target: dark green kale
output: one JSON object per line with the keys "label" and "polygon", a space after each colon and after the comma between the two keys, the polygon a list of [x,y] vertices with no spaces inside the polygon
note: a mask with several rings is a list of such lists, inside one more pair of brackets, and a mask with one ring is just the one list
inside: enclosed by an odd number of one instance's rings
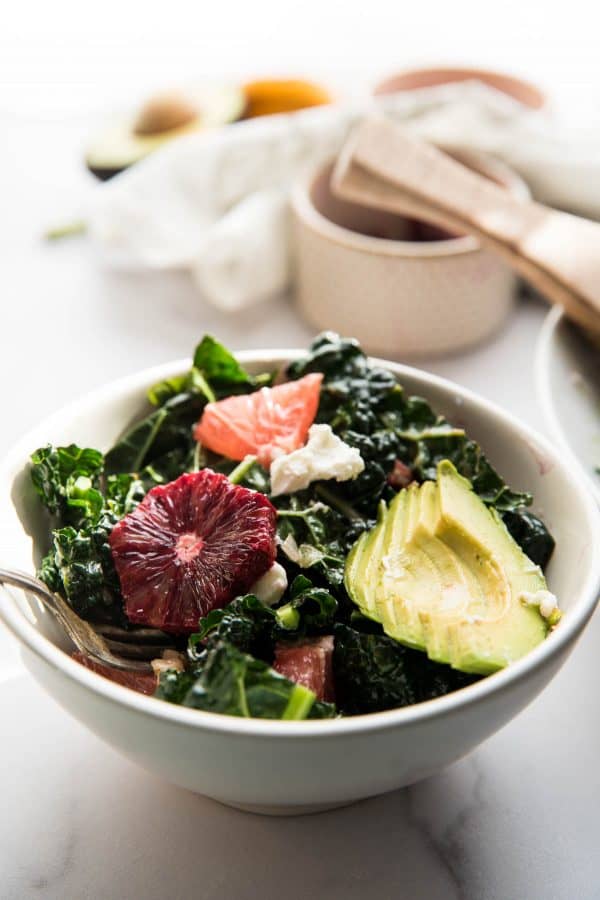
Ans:
{"label": "dark green kale", "polygon": [[294,495],[274,499],[278,510],[278,537],[280,544],[280,561],[292,575],[297,570],[293,567],[310,570],[310,578],[321,577],[324,583],[333,588],[341,588],[343,584],[345,560],[350,548],[365,527],[364,521],[360,518],[350,520],[351,510],[344,514],[318,499],[318,495],[314,489]]}
{"label": "dark green kale", "polygon": [[308,491],[308,499],[319,497],[343,515],[356,531],[369,527],[375,518],[380,499],[390,500],[393,495],[393,472],[396,459],[407,466],[417,481],[435,480],[437,463],[443,459],[451,460],[459,472],[471,481],[474,489],[486,504],[498,510],[525,551],[531,550],[547,563],[554,541],[541,522],[534,529],[525,508],[533,502],[530,494],[511,490],[488,461],[478,444],[468,438],[463,429],[452,426],[444,417],[437,415],[423,398],[405,395],[392,374],[376,366],[372,366],[356,341],[325,332],[314,341],[307,355],[288,366],[289,377],[298,378],[310,372],[322,372],[324,376],[317,421],[328,423],[346,443],[359,449],[365,462],[365,470],[357,479],[341,484],[317,484]]}
{"label": "dark green kale", "polygon": [[109,535],[117,520],[110,512],[105,511],[97,522],[79,530],[68,526],[52,531],[52,548],[43,562],[39,575],[51,588],[63,594],[76,612],[85,618],[123,623],[124,617],[119,580],[114,565],[109,543]]}
{"label": "dark green kale", "polygon": [[191,369],[181,375],[171,377],[155,384],[148,389],[147,396],[151,404],[158,407],[162,406],[170,399],[180,394],[203,394],[208,402],[213,402],[216,398],[214,392],[202,372],[193,364]]}
{"label": "dark green kale", "polygon": [[98,486],[104,463],[103,454],[93,448],[81,448],[74,444],[63,447],[46,446],[35,451],[31,457],[31,476],[35,488],[45,506],[61,525],[72,525],[76,527],[86,521],[96,521],[103,506],[103,498]]}
{"label": "dark green kale", "polygon": [[146,467],[165,481],[172,480],[192,467],[197,446],[192,433],[193,426],[199,419],[206,403],[234,394],[252,391],[272,381],[272,374],[253,376],[246,372],[231,353],[211,336],[206,335],[196,348],[191,369],[186,373],[155,384],[148,390],[148,399],[157,409],[131,427],[107,454],[105,464],[107,473],[140,472]]}
{"label": "dark green kale", "polygon": [[315,694],[304,686],[296,684],[279,675],[264,662],[242,652],[231,644],[219,640],[207,652],[199,675],[187,690],[189,675],[170,673],[164,688],[162,675],[157,696],[168,694],[165,698],[191,708],[236,716],[273,719],[297,720],[312,718],[334,717],[336,713],[335,705],[316,701]]}
{"label": "dark green kale", "polygon": [[165,404],[128,430],[106,455],[105,464],[107,473],[138,472],[148,466],[156,463],[170,453],[175,453],[177,461],[182,462],[193,450],[194,442],[192,432],[193,425],[197,422],[207,401],[203,393],[181,393],[167,399]]}
{"label": "dark green kale", "polygon": [[65,591],[56,560],[54,543],[52,547],[43,558],[37,573],[38,577],[53,591],[60,594],[65,595]]}
{"label": "dark green kale", "polygon": [[159,699],[179,705],[181,705],[196,680],[195,675],[190,672],[186,671],[181,672],[173,669],[160,673],[157,687],[154,696]]}
{"label": "dark green kale", "polygon": [[132,511],[144,497],[148,489],[140,477],[135,474],[122,473],[110,475],[106,478],[105,501],[107,508],[117,520]]}
{"label": "dark green kale", "polygon": [[501,514],[504,522],[513,539],[518,543],[529,558],[542,569],[546,567],[552,555],[555,545],[554,539],[543,522],[530,512],[521,511],[515,512],[507,511]]}
{"label": "dark green kale", "polygon": [[108,537],[116,521],[143,496],[143,492],[129,476],[118,476],[118,482],[110,476],[103,484],[102,474],[104,458],[99,450],[71,446],[42,448],[33,454],[31,474],[34,485],[58,526],[51,533],[51,548],[42,561],[38,575],[51,589],[65,596],[76,612],[85,617],[121,620],[123,615],[119,583],[108,544]]}
{"label": "dark green kale", "polygon": [[190,636],[188,646],[188,655],[192,665],[201,660],[206,649],[224,641],[243,651],[268,662],[273,660],[275,642],[283,638],[297,638],[331,631],[338,605],[336,599],[327,591],[314,585],[307,577],[298,575],[284,596],[283,604],[275,608],[268,607],[252,594],[236,598],[223,608],[213,610],[200,620],[197,633]]}
{"label": "dark green kale", "polygon": [[223,608],[213,610],[200,620],[198,632],[189,637],[189,653],[192,661],[196,661],[203,652],[205,643],[211,646],[218,642],[224,641],[234,646],[241,651],[271,661],[273,653],[273,633],[276,623],[275,613],[271,608],[266,606],[254,595],[246,595],[235,599]]}
{"label": "dark green kale", "polygon": [[313,586],[312,582],[303,575],[297,575],[290,587],[287,602],[275,609],[274,613],[278,628],[284,632],[294,631],[297,635],[316,634],[325,631],[331,632],[334,622],[338,606],[337,600],[325,589]]}
{"label": "dark green kale", "polygon": [[337,706],[343,714],[353,715],[374,712],[405,706],[431,699],[449,693],[476,681],[478,677],[465,674],[429,660],[425,653],[407,648],[382,633],[380,628],[373,623],[366,625],[369,631],[360,631],[339,622],[334,629],[335,644],[333,662]]}
{"label": "dark green kale", "polygon": [[265,373],[255,376],[248,373],[240,364],[232,353],[210,335],[205,335],[196,348],[193,359],[193,366],[209,384],[217,398],[229,396],[237,393],[244,393],[272,383],[274,373]]}

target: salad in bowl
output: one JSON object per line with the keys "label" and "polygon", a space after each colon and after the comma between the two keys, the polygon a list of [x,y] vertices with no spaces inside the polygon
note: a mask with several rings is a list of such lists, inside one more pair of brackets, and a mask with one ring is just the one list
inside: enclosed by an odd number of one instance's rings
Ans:
{"label": "salad in bowl", "polygon": [[39,501],[47,511],[47,548],[39,569],[40,578],[92,624],[159,630],[171,636],[175,648],[156,660],[148,676],[113,670],[79,654],[72,654],[79,664],[115,682],[175,706],[245,718],[291,720],[342,718],[412,706],[464,688],[519,661],[561,626],[559,604],[543,576],[554,549],[554,538],[542,520],[529,510],[532,495],[510,488],[466,431],[437,413],[425,399],[406,392],[393,372],[369,360],[356,341],[328,333],[318,336],[306,353],[282,367],[252,374],[217,340],[206,335],[196,348],[190,370],[150,386],[148,414],[134,422],[107,451],[73,444],[33,449],[30,474]]}

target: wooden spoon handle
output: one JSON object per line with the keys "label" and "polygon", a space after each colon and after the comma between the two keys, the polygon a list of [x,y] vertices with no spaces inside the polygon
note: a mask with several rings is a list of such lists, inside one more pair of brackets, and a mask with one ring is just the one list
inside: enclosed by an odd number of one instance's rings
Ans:
{"label": "wooden spoon handle", "polygon": [[561,304],[573,319],[594,332],[600,332],[600,225],[513,196],[503,188],[464,166],[435,147],[410,137],[400,128],[383,119],[369,119],[360,126],[343,149],[332,175],[332,190],[338,195],[364,204],[418,217],[454,231],[471,233],[508,261],[510,265],[534,285],[552,302]]}

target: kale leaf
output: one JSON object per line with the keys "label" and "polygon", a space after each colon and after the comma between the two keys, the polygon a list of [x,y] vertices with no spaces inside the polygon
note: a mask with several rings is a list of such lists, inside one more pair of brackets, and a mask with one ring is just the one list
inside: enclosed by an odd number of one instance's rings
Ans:
{"label": "kale leaf", "polygon": [[77,526],[87,520],[96,521],[103,507],[103,497],[98,488],[98,481],[103,469],[103,454],[93,448],[81,448],[74,444],[63,447],[46,446],[35,451],[31,456],[31,477],[35,488],[42,501],[51,514],[57,517],[59,523]]}
{"label": "kale leaf", "polygon": [[373,623],[368,624],[369,632],[360,631],[342,623],[337,623],[334,630],[335,641],[333,663],[337,703],[343,713],[351,715],[373,712],[410,705],[444,695],[474,682],[478,677],[465,674],[429,660],[425,653],[405,647],[382,633]]}
{"label": "kale leaf", "polygon": [[201,371],[194,364],[190,370],[182,375],[175,376],[157,383],[150,387],[147,392],[148,400],[155,406],[162,406],[170,399],[179,394],[203,394],[208,402],[213,402],[216,398],[214,392]]}
{"label": "kale leaf", "polygon": [[[280,561],[292,573],[295,565],[301,569],[310,569],[311,577],[321,576],[326,584],[333,588],[339,588],[343,584],[345,560],[350,548],[364,528],[362,519],[350,523],[347,517],[318,499],[313,499],[315,491],[307,491],[294,495],[275,499],[278,510],[278,537],[280,545]],[[284,503],[285,507],[281,508],[280,503]]]}
{"label": "kale leaf", "polygon": [[42,561],[38,575],[51,589],[64,595],[74,610],[84,617],[122,620],[123,616],[119,582],[110,551],[108,537],[116,521],[141,499],[146,491],[139,481],[131,476],[110,476],[103,486],[102,475],[104,458],[100,451],[90,448],[80,448],[73,444],[66,447],[47,447],[37,450],[32,456],[32,480],[45,505],[53,515],[58,525],[51,533],[51,548]]}
{"label": "kale leaf", "polygon": [[292,682],[278,674],[266,663],[240,651],[237,647],[224,641],[217,641],[207,652],[199,675],[189,688],[187,673],[166,673],[161,676],[157,695],[187,707],[236,716],[273,719],[299,720],[309,718],[335,717],[336,713],[335,705],[316,701],[315,694],[304,686]]}
{"label": "kale leaf", "polygon": [[[371,527],[380,499],[389,501],[394,494],[392,473],[396,459],[406,465],[418,481],[435,480],[437,463],[443,459],[451,460],[459,473],[471,481],[475,491],[486,504],[498,510],[515,538],[527,553],[535,553],[535,561],[548,562],[554,542],[544,525],[524,509],[532,503],[531,494],[512,490],[492,466],[477,443],[468,438],[463,429],[455,427],[433,411],[427,401],[417,396],[406,396],[390,372],[370,364],[358,342],[325,332],[314,341],[307,355],[289,365],[288,376],[298,378],[310,372],[323,372],[323,379],[317,421],[328,423],[346,443],[359,449],[365,462],[365,469],[357,479],[342,484],[313,486],[307,497],[323,499],[344,516],[355,532]],[[318,543],[310,535],[300,534],[301,540],[319,549]],[[348,545],[343,540],[340,545],[343,551]],[[363,520],[360,526],[357,516]]]}
{"label": "kale leaf", "polygon": [[298,575],[291,585],[289,592],[289,600],[283,605],[273,610],[278,626],[286,632],[293,631],[300,634],[312,634],[332,629],[338,606],[337,600],[325,589],[318,587],[314,587],[311,581],[303,575]]}
{"label": "kale leaf", "polygon": [[186,671],[181,672],[173,669],[168,669],[160,674],[154,697],[174,704],[181,705],[196,679],[193,673]]}
{"label": "kale leaf", "polygon": [[192,660],[197,661],[207,642],[210,647],[219,641],[226,641],[241,651],[266,659],[272,659],[273,643],[273,632],[276,622],[275,612],[264,604],[255,596],[250,594],[235,599],[223,608],[213,610],[200,620],[198,632],[189,637],[189,653]]}
{"label": "kale leaf", "polygon": [[170,480],[187,471],[197,445],[192,432],[193,426],[199,419],[206,404],[230,395],[252,391],[272,382],[272,373],[253,376],[246,372],[231,353],[211,336],[205,335],[196,348],[192,366],[188,372],[162,381],[152,386],[148,392],[148,399],[157,409],[132,426],[106,455],[106,469],[107,473],[139,472],[146,467],[164,475],[165,464],[169,475],[163,480]]}
{"label": "kale leaf", "polygon": [[200,620],[197,633],[190,636],[188,643],[188,654],[191,664],[198,664],[206,650],[222,640],[242,651],[269,662],[273,659],[275,642],[282,638],[294,638],[331,631],[338,605],[336,599],[325,589],[316,586],[305,576],[299,575],[294,580],[284,597],[285,602],[277,608],[266,607],[255,595],[250,594],[236,598],[223,608],[213,610]]}
{"label": "kale leaf", "polygon": [[107,620],[123,623],[124,617],[119,580],[114,565],[109,543],[109,535],[117,520],[110,512],[104,512],[98,522],[79,530],[69,526],[52,531],[52,549],[42,563],[39,575],[51,588],[63,594],[76,612],[84,618]]}
{"label": "kale leaf", "polygon": [[175,453],[177,459],[181,462],[192,452],[194,445],[192,428],[199,418],[206,403],[206,396],[201,393],[180,393],[168,398],[165,403],[141,421],[131,427],[106,455],[105,464],[107,473],[137,472],[150,465],[155,464],[169,454]]}
{"label": "kale leaf", "polygon": [[228,396],[235,393],[245,392],[271,383],[273,379],[272,373],[266,373],[255,376],[250,375],[240,364],[232,353],[210,335],[205,335],[196,348],[193,359],[193,365],[202,375],[211,386],[217,397]]}
{"label": "kale leaf", "polygon": [[522,511],[515,512],[507,511],[501,514],[504,522],[513,539],[518,543],[529,558],[542,569],[546,567],[552,555],[555,545],[555,541],[545,525],[541,520],[530,512]]}

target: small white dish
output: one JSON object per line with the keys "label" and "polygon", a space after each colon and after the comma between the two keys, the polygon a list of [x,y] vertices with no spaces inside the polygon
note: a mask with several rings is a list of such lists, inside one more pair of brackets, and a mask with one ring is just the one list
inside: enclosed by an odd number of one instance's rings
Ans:
{"label": "small white dish", "polygon": [[[550,588],[558,596],[565,614],[558,628],[531,653],[508,668],[453,694],[411,707],[337,720],[290,722],[242,719],[182,708],[134,692],[96,675],[69,658],[64,637],[36,600],[11,590],[0,591],[0,616],[20,641],[24,664],[49,694],[77,719],[127,757],[170,782],[243,809],[270,814],[297,814],[330,808],[389,791],[431,775],[470,752],[522,710],[545,687],[565,661],[593,611],[600,588],[600,514],[579,471],[548,442],[492,404],[451,382],[403,365],[385,363],[409,392],[425,396],[439,412],[465,427],[515,489],[530,489],[558,543],[547,573]],[[40,424],[17,444],[0,469],[0,563],[32,571],[44,545],[45,517],[31,485],[27,464],[30,452],[42,444],[71,442],[107,448],[125,425],[143,410],[148,385],[185,370],[190,363],[181,361],[121,379],[71,405]],[[239,353],[240,362],[255,372],[278,367],[300,354],[295,350]]]}
{"label": "small white dish", "polygon": [[557,307],[548,313],[538,340],[535,365],[537,389],[545,418],[553,436],[569,459],[582,467],[589,479],[596,498],[600,503],[600,475],[597,470],[600,466],[600,349],[594,347]]}
{"label": "small white dish", "polygon": [[[454,235],[412,219],[337,198],[330,188],[332,162],[320,166],[292,191],[292,215],[296,264],[296,300],[302,315],[319,330],[331,329],[356,336],[371,353],[403,359],[456,352],[486,340],[500,329],[515,305],[516,277],[511,268],[470,234]],[[527,200],[530,191],[520,177],[500,161],[486,155],[447,148],[453,157],[501,186],[518,199]]]}

